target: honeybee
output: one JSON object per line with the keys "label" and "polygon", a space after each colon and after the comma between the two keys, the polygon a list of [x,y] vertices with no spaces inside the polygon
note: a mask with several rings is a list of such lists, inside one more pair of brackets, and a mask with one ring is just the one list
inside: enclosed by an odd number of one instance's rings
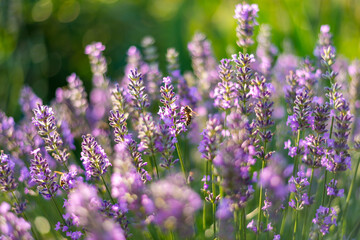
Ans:
{"label": "honeybee", "polygon": [[64,174],[63,172],[55,171],[54,172],[60,175],[59,185],[62,187],[65,183],[62,177]]}
{"label": "honeybee", "polygon": [[183,109],[183,110],[185,114],[185,125],[188,126],[190,125],[193,117],[193,113],[194,115],[198,115],[198,113],[194,112],[187,104]]}

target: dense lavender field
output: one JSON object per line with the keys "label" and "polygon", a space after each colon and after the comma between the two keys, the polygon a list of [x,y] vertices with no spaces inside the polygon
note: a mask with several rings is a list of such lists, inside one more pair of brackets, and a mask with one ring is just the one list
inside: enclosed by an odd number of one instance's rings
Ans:
{"label": "dense lavender field", "polygon": [[[337,56],[329,25],[321,26],[313,56],[303,59],[289,53],[281,53],[271,42],[271,26],[257,22],[258,6],[244,3],[236,5],[234,19],[237,23],[237,51],[227,59],[217,60],[214,56],[211,43],[203,34],[197,33],[188,45],[193,71],[181,73],[178,58],[180,53],[171,48],[166,51],[167,69],[160,69],[153,37],[144,37],[141,50],[131,45],[127,53],[127,63],[123,79],[113,80],[107,74],[106,47],[100,42],[89,44],[83,52],[88,55],[93,76],[93,87],[90,93],[86,93],[82,80],[73,72],[67,79],[67,86],[57,89],[56,98],[47,105],[27,86],[23,87],[19,101],[24,117],[16,123],[12,117],[0,111],[0,145],[1,149],[0,176],[0,239],[255,239],[359,239],[359,208],[355,201],[359,198],[358,175],[360,140],[357,136],[360,130],[359,114],[360,102],[360,60],[350,62]],[[253,35],[255,27],[260,29],[257,38]],[[256,51],[250,52],[253,43],[257,43]]]}

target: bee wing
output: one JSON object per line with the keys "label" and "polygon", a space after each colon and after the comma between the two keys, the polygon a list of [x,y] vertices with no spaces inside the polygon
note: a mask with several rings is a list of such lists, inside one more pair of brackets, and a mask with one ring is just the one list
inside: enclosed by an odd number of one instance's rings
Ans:
{"label": "bee wing", "polygon": [[55,171],[54,172],[59,174],[61,175],[65,174],[63,172]]}
{"label": "bee wing", "polygon": [[200,114],[196,113],[198,112],[192,111],[192,115],[193,114],[197,116]]}

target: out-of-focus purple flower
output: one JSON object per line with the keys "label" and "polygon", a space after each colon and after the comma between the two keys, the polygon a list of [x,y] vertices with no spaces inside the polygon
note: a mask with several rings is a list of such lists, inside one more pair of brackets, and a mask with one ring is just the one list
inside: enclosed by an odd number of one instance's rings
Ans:
{"label": "out-of-focus purple flower", "polygon": [[253,68],[258,72],[262,74],[267,78],[271,77],[270,76],[272,67],[273,67],[274,59],[278,52],[278,50],[275,45],[274,46],[271,42],[271,28],[270,26],[266,24],[262,24],[260,27],[259,33],[257,39],[258,45],[256,51],[256,58],[257,60],[255,64],[253,64]]}
{"label": "out-of-focus purple flower", "polygon": [[72,150],[76,149],[75,148],[74,141],[74,137],[68,124],[67,121],[63,120],[61,124],[61,132],[64,138],[64,141],[67,146]]}
{"label": "out-of-focus purple flower", "polygon": [[[202,205],[200,197],[197,193],[187,186],[182,175],[178,174],[179,175],[171,175],[164,179],[150,185],[151,198],[154,204],[154,215],[153,222],[161,226],[163,229],[171,231],[177,231],[183,235],[181,236],[188,236],[192,234],[193,230],[193,226],[194,216],[196,212]],[[150,214],[153,212],[147,212]]]}
{"label": "out-of-focus purple flower", "polygon": [[158,133],[156,128],[155,123],[150,113],[144,112],[146,113],[141,113],[139,119],[139,123],[138,130],[139,128],[138,138],[140,139],[140,143],[138,147],[139,152],[144,152],[144,154],[149,155],[155,155],[156,150],[155,147],[155,143],[157,136],[158,138]]}
{"label": "out-of-focus purple flower", "polygon": [[217,66],[217,62],[214,57],[212,48],[210,43],[207,39],[205,35],[201,33],[196,33],[190,43],[188,43],[188,49],[190,53],[192,61],[192,65],[194,72],[196,76],[199,80],[197,86],[198,90],[205,99],[208,96],[204,95],[209,93],[209,89],[213,89],[213,85],[218,81]]}
{"label": "out-of-focus purple flower", "polygon": [[1,150],[0,155],[0,191],[3,192],[9,192],[14,191],[17,187],[18,185],[14,177],[14,168],[15,164],[10,160],[9,155],[5,154]]}
{"label": "out-of-focus purple flower", "polygon": [[22,218],[18,217],[13,213],[10,211],[11,207],[7,202],[2,202],[0,205],[0,235],[6,239],[33,239],[32,235],[30,233],[31,226],[29,222],[28,222]]}
{"label": "out-of-focus purple flower", "polygon": [[200,143],[198,149],[201,154],[202,158],[206,159],[208,161],[212,162],[216,156],[217,151],[219,148],[219,146],[222,141],[222,131],[223,129],[220,120],[220,116],[218,115],[213,115],[215,116],[210,116],[205,128],[202,133],[203,138]]}
{"label": "out-of-focus purple flower", "polygon": [[214,90],[214,105],[219,108],[223,110],[230,109],[228,108],[234,107],[234,99],[236,95],[236,87],[233,81],[232,80],[234,76],[233,75],[232,65],[230,63],[231,59],[222,59],[219,66],[219,76],[221,80],[217,85]]}
{"label": "out-of-focus purple flower", "polygon": [[297,177],[292,176],[289,180],[289,190],[290,192],[294,192],[294,199],[290,199],[289,205],[296,210],[302,210],[304,207],[304,205],[308,205],[310,204],[309,197],[306,192],[306,186],[310,185],[310,184],[305,176],[305,173],[301,171],[297,172]]}
{"label": "out-of-focus purple flower", "polygon": [[333,225],[337,226],[336,219],[337,215],[336,211],[332,208],[329,208],[331,209],[321,206],[317,209],[316,216],[312,221],[314,224],[315,225],[314,228],[315,231],[320,231],[323,236],[327,234],[328,233],[331,226]]}
{"label": "out-of-focus purple flower", "polygon": [[280,235],[278,234],[279,235],[274,235],[274,236],[273,240],[280,240]]}
{"label": "out-of-focus purple flower", "polygon": [[254,30],[254,26],[258,25],[256,19],[259,9],[257,4],[252,4],[250,5],[246,3],[242,3],[244,4],[240,4],[236,5],[234,18],[237,20],[238,27],[237,25],[236,31],[238,39],[237,44],[240,47],[244,47],[246,48],[253,44],[254,42],[252,38]]}
{"label": "out-of-focus purple flower", "polygon": [[19,103],[23,112],[27,118],[32,119],[30,118],[34,115],[33,114],[32,110],[37,107],[38,104],[42,105],[43,103],[41,99],[32,91],[31,87],[27,86],[26,86],[24,87],[23,87],[20,94]]}
{"label": "out-of-focus purple flower", "polygon": [[118,84],[116,84],[112,91],[111,97],[112,103],[112,107],[113,111],[120,111],[118,112],[125,115],[127,119],[128,113],[128,111],[133,109],[129,109],[131,100],[131,96],[129,96],[129,94],[126,90],[126,89],[122,87]]}
{"label": "out-of-focus purple flower", "polygon": [[320,28],[319,38],[318,43],[314,51],[314,55],[319,59],[321,59],[322,55],[325,52],[323,51],[329,48],[329,47],[333,49],[331,51],[335,52],[335,48],[333,46],[332,39],[332,35],[330,32],[330,26],[328,25],[322,25]]}
{"label": "out-of-focus purple flower", "polygon": [[59,162],[64,164],[68,159],[69,154],[67,153],[67,149],[59,149],[64,144],[57,130],[55,117],[52,109],[45,105],[39,105],[33,111],[35,116],[32,119],[32,123],[38,129],[38,134],[42,137],[45,142],[45,149],[50,153],[52,153],[53,158]]}
{"label": "out-of-focus purple flower", "polygon": [[229,135],[224,142],[219,152],[213,162],[220,172],[219,174],[222,178],[222,185],[227,195],[231,200],[233,205],[232,210],[244,207],[247,201],[251,196],[253,192],[251,176],[249,171],[251,165],[255,164],[255,160],[254,156],[256,152],[254,146],[251,145],[250,135],[250,131],[248,123],[242,116],[240,113],[232,112],[227,119],[227,124],[229,132]]}
{"label": "out-of-focus purple flower", "polygon": [[217,209],[216,214],[217,219],[219,219],[220,225],[221,226],[219,230],[219,237],[220,239],[231,240],[234,238],[233,231],[234,233],[233,223],[232,225],[233,214],[231,210],[231,200],[227,198],[223,198],[220,202]]}
{"label": "out-of-focus purple flower", "polygon": [[290,139],[284,143],[285,147],[284,145],[284,149],[289,149],[289,151],[288,155],[292,157],[293,159],[297,153],[297,147],[291,147],[291,141]]}
{"label": "out-of-focus purple flower", "polygon": [[96,142],[94,137],[92,135],[88,134],[88,135],[82,137],[83,141],[81,145],[82,147],[81,158],[81,162],[82,160],[86,173],[85,174],[87,179],[95,178],[96,179],[98,178],[107,172],[107,168],[112,165],[111,164],[103,148]]}
{"label": "out-of-focus purple flower", "polygon": [[256,221],[254,219],[252,220],[251,220],[247,226],[247,228],[254,232],[255,233],[257,233],[258,230]]}
{"label": "out-of-focus purple flower", "polygon": [[64,93],[66,98],[68,98],[74,108],[73,110],[75,111],[76,115],[85,115],[86,111],[88,107],[87,95],[85,89],[83,85],[83,83],[75,73],[72,73],[67,79],[68,84],[68,88]]}
{"label": "out-of-focus purple flower", "polygon": [[[281,93],[283,92],[284,86],[286,83],[286,76],[289,75],[290,71],[292,71],[294,75],[299,63],[299,61],[298,57],[294,56],[295,55],[283,53],[278,56],[277,60],[273,69],[272,73],[274,76],[272,83],[273,83],[276,89],[276,92]],[[278,95],[281,96],[281,94]]]}
{"label": "out-of-focus purple flower", "polygon": [[160,163],[160,166],[166,169],[169,169],[173,167],[179,160],[180,159],[174,159],[173,152],[174,154],[175,148],[175,144],[177,143],[177,139],[176,138],[170,129],[164,124],[160,124],[157,128],[157,132],[159,133],[157,138],[155,141],[155,146],[157,150],[161,153],[161,157],[162,163]]}
{"label": "out-of-focus purple flower", "polygon": [[66,205],[66,211],[71,215],[73,215],[77,218],[79,226],[83,227],[87,229],[87,237],[90,239],[116,239],[125,240],[124,232],[120,225],[116,223],[111,219],[105,218],[101,215],[100,210],[102,205],[102,201],[100,199],[97,194],[96,188],[85,183],[79,183],[76,189],[69,194],[68,201]]}
{"label": "out-of-focus purple flower", "polygon": [[96,87],[100,87],[104,84],[105,80],[104,74],[107,72],[107,65],[105,57],[103,55],[103,51],[105,50],[105,46],[100,42],[96,42],[86,46],[85,51],[85,55],[86,53],[89,57],[90,62],[92,71],[94,75],[93,78],[93,82]]}
{"label": "out-of-focus purple flower", "polygon": [[30,172],[32,181],[36,183],[40,194],[46,199],[49,199],[53,197],[57,192],[59,188],[59,186],[56,181],[56,174],[53,174],[48,165],[48,163],[45,158],[43,158],[40,152],[39,148],[32,152],[33,156],[31,160]]}
{"label": "out-of-focus purple flower", "polygon": [[122,212],[126,212],[129,210],[136,212],[140,212],[141,206],[142,196],[144,193],[145,186],[142,180],[142,177],[135,167],[132,161],[131,156],[128,149],[126,143],[120,143],[115,146],[116,151],[116,155],[114,161],[114,172],[111,178],[112,196],[117,198],[119,206]]}

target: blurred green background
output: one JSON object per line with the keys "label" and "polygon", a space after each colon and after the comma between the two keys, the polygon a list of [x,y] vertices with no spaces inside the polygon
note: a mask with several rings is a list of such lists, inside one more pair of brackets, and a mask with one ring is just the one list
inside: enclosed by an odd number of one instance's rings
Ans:
{"label": "blurred green background", "polygon": [[[13,116],[19,117],[18,99],[21,87],[25,84],[31,86],[38,95],[47,103],[54,97],[56,88],[66,84],[66,77],[73,72],[77,73],[84,82],[88,92],[91,87],[91,74],[87,56],[84,53],[84,46],[94,41],[102,41],[106,46],[105,55],[109,64],[108,76],[114,81],[123,75],[127,49],[132,45],[139,46],[143,37],[149,35],[155,38],[160,58],[160,65],[164,70],[165,54],[168,47],[175,47],[180,53],[181,69],[186,70],[192,68],[186,46],[196,31],[204,32],[212,43],[217,59],[227,57],[239,50],[235,45],[236,38],[235,34],[236,22],[233,18],[235,5],[241,1],[228,0],[89,0],[0,0],[0,109]],[[281,50],[289,47],[300,56],[312,56],[320,25],[329,24],[334,35],[334,40],[338,53],[350,59],[360,56],[360,0],[261,0],[256,2],[260,9],[258,22],[271,24],[272,30],[273,43]]]}

